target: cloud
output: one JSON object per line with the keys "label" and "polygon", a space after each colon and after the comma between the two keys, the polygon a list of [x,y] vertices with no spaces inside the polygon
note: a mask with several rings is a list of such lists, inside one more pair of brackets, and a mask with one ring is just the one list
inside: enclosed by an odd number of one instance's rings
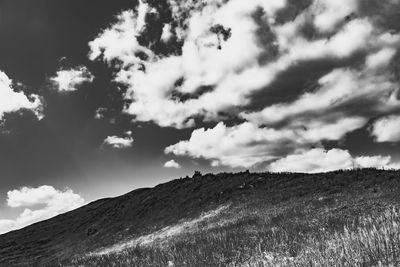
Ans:
{"label": "cloud", "polygon": [[107,113],[107,108],[101,107],[97,109],[96,109],[94,118],[98,120],[103,119],[105,116],[106,111]]}
{"label": "cloud", "polygon": [[[241,117],[258,124],[273,124],[287,119],[300,117],[305,114],[326,114],[349,104],[358,105],[358,103],[363,101],[368,103],[367,100],[374,104],[371,108],[380,108],[374,112],[378,115],[382,110],[394,108],[390,100],[394,93],[397,92],[398,84],[387,72],[381,72],[382,69],[375,69],[376,65],[370,62],[372,59],[376,64],[376,60],[369,58],[370,59],[361,71],[347,68],[336,69],[325,75],[318,80],[318,84],[319,88],[315,91],[310,93],[305,93],[292,103],[281,103],[269,106],[260,111],[254,112],[243,112]],[[386,62],[385,68],[390,63]],[[365,109],[357,109],[362,112]],[[345,108],[342,112],[346,112]]]}
{"label": "cloud", "polygon": [[224,165],[234,167],[249,167],[276,158],[277,155],[288,149],[292,150],[294,145],[291,140],[296,140],[298,136],[294,131],[279,131],[272,129],[261,129],[250,123],[245,123],[232,127],[228,127],[222,122],[213,128],[207,130],[203,128],[194,130],[189,140],[180,142],[165,149],[165,153],[171,153],[178,156],[187,156],[211,160],[213,166],[217,166]]}
{"label": "cloud", "polygon": [[[236,93],[230,89],[232,84],[231,80],[241,80],[240,86],[244,84],[245,79],[254,74],[252,68],[257,68],[259,58],[268,48],[258,42],[257,32],[259,27],[254,15],[259,9],[272,17],[275,11],[284,6],[285,1],[275,0],[268,4],[263,1],[253,1],[245,4],[239,0],[233,0],[221,5],[220,1],[210,1],[206,6],[200,7],[194,3],[182,4],[175,3],[173,11],[179,13],[184,9],[193,8],[189,17],[182,17],[186,28],[170,29],[170,31],[179,31],[181,36],[183,45],[179,56],[175,53],[168,56],[157,55],[146,47],[139,44],[137,36],[140,36],[142,27],[138,27],[138,20],[142,11],[125,11],[118,16],[118,22],[102,32],[97,38],[90,43],[91,48],[90,59],[101,58],[109,63],[116,59],[120,61],[117,66],[123,66],[117,74],[115,80],[128,86],[126,98],[134,100],[125,112],[135,116],[136,121],[152,121],[163,127],[171,126],[177,128],[193,127],[194,123],[193,117],[202,116],[211,119],[218,117],[218,112],[237,105],[242,106],[245,102],[243,98],[248,91],[246,87]],[[234,32],[230,38],[221,41],[216,34],[210,31],[211,27],[216,24],[220,24]],[[210,92],[197,95],[202,87],[216,88]],[[182,101],[173,95],[187,95],[191,96],[188,101]],[[179,80],[183,81],[180,86],[175,86]],[[218,50],[219,45],[224,48]]]}
{"label": "cloud", "polygon": [[131,10],[122,11],[116,18],[118,21],[109,28],[102,31],[93,41],[89,42],[90,51],[89,55],[89,59],[94,60],[100,57],[111,64],[113,60],[117,59],[125,65],[132,63],[140,63],[140,61],[135,54],[141,52],[150,56],[154,53],[150,50],[140,45],[137,39],[144,27],[145,23],[145,17],[149,9],[147,4],[141,1],[137,11]]}
{"label": "cloud", "polygon": [[[213,166],[250,167],[268,163],[316,147],[322,147],[324,141],[339,141],[355,130],[363,128],[371,119],[394,112],[400,103],[398,98],[399,88],[394,71],[393,63],[400,50],[400,34],[385,26],[374,16],[365,15],[359,0],[340,1],[314,0],[290,18],[281,17],[288,5],[287,1],[281,0],[268,1],[256,0],[244,2],[240,0],[180,1],[168,0],[171,13],[168,22],[157,4],[140,2],[135,9],[121,12],[114,23],[104,30],[89,44],[91,49],[88,57],[92,60],[103,60],[116,70],[114,81],[125,85],[124,98],[130,101],[122,111],[133,116],[135,122],[152,122],[162,127],[194,128],[190,137],[166,148],[164,153],[210,160]],[[322,65],[321,70],[310,69],[299,75],[314,77],[309,88],[302,84],[297,88],[279,88],[278,97],[267,95],[275,90],[274,83],[287,78],[282,74],[294,69],[306,68],[310,62]],[[253,106],[256,95],[261,92],[268,99],[262,107]],[[217,24],[229,34],[225,37],[211,31]],[[203,122],[212,125],[210,129],[200,128]],[[150,34],[151,29],[160,34],[155,37]]]}
{"label": "cloud", "polygon": [[42,110],[43,106],[41,100],[38,95],[33,94],[28,96],[22,92],[18,92],[14,91],[13,86],[13,82],[4,72],[0,71],[0,120],[5,113],[17,112],[22,109],[25,109],[33,111],[39,119],[42,118]]}
{"label": "cloud", "polygon": [[[85,201],[81,196],[75,193],[70,188],[63,191],[58,190],[51,186],[46,185],[35,188],[22,187],[24,188],[9,191],[7,194],[7,203],[10,208],[25,208],[23,212],[14,220],[0,219],[0,234],[25,227],[36,222],[42,221],[77,208],[84,205]],[[29,208],[36,205],[44,205],[44,208],[38,208],[33,210]]]}
{"label": "cloud", "polygon": [[318,143],[319,141],[326,140],[334,141],[342,139],[346,134],[363,127],[367,123],[367,119],[360,117],[341,117],[340,114],[338,118],[331,122],[327,121],[322,121],[317,119],[310,121],[302,121],[300,120],[294,123],[297,127],[305,127],[306,129],[301,132],[302,137],[307,140],[311,143]]}
{"label": "cloud", "polygon": [[129,131],[127,132],[125,137],[112,136],[108,136],[105,140],[104,139],[103,146],[111,146],[112,148],[119,149],[123,149],[127,148],[132,147],[133,143],[132,133],[133,132]]}
{"label": "cloud", "polygon": [[181,168],[180,164],[178,163],[174,160],[169,160],[171,161],[167,161],[164,165],[165,168],[174,168],[178,169]]}
{"label": "cloud", "polygon": [[77,67],[72,69],[62,70],[57,71],[56,76],[50,79],[57,85],[57,89],[61,92],[67,92],[76,91],[78,86],[84,83],[92,82],[94,79],[94,77],[90,72],[85,66],[79,66]]}
{"label": "cloud", "polygon": [[366,62],[367,67],[371,69],[376,69],[381,68],[387,66],[388,62],[391,62],[396,53],[396,49],[389,47],[385,48],[383,48],[379,51],[375,53],[368,56]]}
{"label": "cloud", "polygon": [[400,116],[398,116],[392,115],[394,116],[390,116],[382,118],[374,122],[374,123],[371,129],[371,134],[376,138],[376,142],[400,142]]}
{"label": "cloud", "polygon": [[309,150],[297,154],[289,155],[270,164],[269,170],[273,172],[299,172],[310,173],[327,172],[341,169],[364,168],[390,168],[397,166],[391,162],[391,157],[373,156],[374,157],[365,156],[353,158],[347,150],[335,149],[327,150],[320,148]]}
{"label": "cloud", "polygon": [[319,31],[323,32],[327,32],[331,31],[343,21],[345,17],[353,13],[357,12],[358,8],[358,0],[338,0],[334,1],[326,0],[316,1],[313,7],[315,10],[316,16],[315,14],[314,24],[318,29]]}
{"label": "cloud", "polygon": [[[115,76],[116,81],[127,85],[126,98],[133,101],[124,111],[134,116],[136,121],[152,121],[163,127],[185,128],[194,126],[194,118],[202,118],[207,121],[220,120],[222,112],[231,112],[236,108],[243,108],[251,102],[251,94],[269,85],[279,74],[294,65],[304,61],[332,58],[347,58],[360,51],[374,51],[379,47],[393,46],[383,40],[383,33],[376,30],[369,18],[357,18],[346,22],[343,18],[358,9],[357,1],[352,0],[344,6],[326,1],[317,1],[294,20],[281,25],[274,23],[275,13],[286,6],[286,1],[251,1],[245,4],[239,0],[233,0],[228,2],[212,1],[197,4],[191,1],[187,3],[170,2],[173,17],[177,19],[178,29],[163,25],[168,32],[175,32],[182,40],[181,54],[159,55],[138,41],[144,31],[146,20],[142,19],[155,9],[141,2],[136,10],[123,11],[117,18],[117,22],[99,34],[90,44],[91,50],[90,59],[101,58],[110,64],[115,60],[119,60],[115,66],[121,70]],[[302,29],[308,22],[312,22],[322,31],[335,30],[329,38],[321,37],[310,40],[301,34]],[[231,30],[232,36],[222,43],[219,37],[209,30],[218,23]],[[269,55],[268,59],[260,64],[260,59],[276,50],[276,55]],[[354,79],[364,80],[363,73],[354,73]],[[199,94],[204,87],[212,89]],[[336,75],[346,74],[347,70],[344,69]],[[188,96],[185,102],[180,95]],[[364,75],[369,76],[373,73],[369,72]],[[373,77],[367,81],[374,81]],[[327,25],[322,25],[323,20]]]}
{"label": "cloud", "polygon": [[165,24],[163,28],[162,34],[161,36],[161,40],[164,42],[168,42],[173,36],[173,34],[171,30],[171,25],[169,24]]}
{"label": "cloud", "polygon": [[211,129],[206,129],[202,128],[194,130],[189,140],[179,142],[166,148],[165,153],[170,153],[179,156],[187,156],[211,160],[213,166],[218,166],[223,165],[233,167],[243,167],[247,168],[270,161],[302,148],[308,147],[317,144],[324,140],[336,141],[343,138],[345,134],[361,127],[367,122],[363,117],[351,117],[349,118],[341,118],[330,121],[323,121],[316,119],[312,121],[298,121],[281,129],[277,129],[265,127],[263,128],[250,122],[245,122],[241,124],[229,127],[222,122]]}

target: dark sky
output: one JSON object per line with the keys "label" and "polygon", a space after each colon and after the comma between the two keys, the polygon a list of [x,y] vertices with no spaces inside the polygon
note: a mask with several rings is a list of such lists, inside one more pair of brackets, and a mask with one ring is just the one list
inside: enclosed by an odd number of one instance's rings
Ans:
{"label": "dark sky", "polygon": [[[135,7],[135,1],[129,0],[102,1],[94,0],[59,0],[55,1],[45,0],[1,0],[0,5],[0,33],[2,37],[0,44],[0,69],[14,80],[22,83],[27,87],[24,91],[43,95],[46,99],[45,118],[39,122],[29,111],[22,114],[7,114],[4,118],[4,127],[12,133],[0,135],[0,206],[6,205],[6,191],[24,186],[34,187],[48,184],[59,188],[70,187],[84,195],[89,200],[121,194],[138,187],[153,185],[184,174],[192,174],[192,169],[167,170],[162,167],[166,159],[162,152],[165,147],[187,136],[191,132],[165,129],[152,125],[148,125],[138,128],[130,122],[130,118],[119,118],[116,124],[94,120],[95,109],[102,106],[115,104],[108,102],[117,86],[110,83],[110,72],[104,64],[93,64],[86,58],[89,51],[88,42],[113,21],[115,15],[122,10]],[[53,91],[48,84],[48,77],[52,77],[60,66],[60,60],[63,56],[67,58],[67,65],[88,64],[97,78],[94,82],[83,87],[75,95],[59,94]],[[135,143],[133,148],[122,152],[101,150],[100,146],[106,136],[121,133],[127,130],[135,130]],[[7,217],[8,212],[0,207],[1,216]],[[112,108],[120,109],[119,104]]]}
{"label": "dark sky", "polygon": [[[15,228],[23,225],[13,222],[25,207],[37,212],[36,205],[42,205],[49,216],[69,210],[65,207],[54,211],[50,200],[35,199],[30,193],[44,185],[54,187],[61,196],[68,187],[88,202],[103,197],[115,196],[137,188],[150,186],[182,176],[191,175],[196,169],[205,172],[234,171],[248,169],[259,171],[295,171],[314,172],[353,167],[400,168],[400,106],[399,96],[400,22],[399,1],[381,2],[376,0],[322,1],[303,0],[243,1],[215,1],[202,5],[198,1],[71,0],[0,0],[0,71],[14,83],[1,89],[11,95],[24,94],[26,101],[33,101],[34,94],[40,98],[41,116],[20,104],[12,110],[7,110],[7,100],[0,100],[0,233],[5,219]],[[9,191],[23,192],[25,186],[30,205],[11,206]],[[63,89],[61,81],[66,81],[70,87]]]}

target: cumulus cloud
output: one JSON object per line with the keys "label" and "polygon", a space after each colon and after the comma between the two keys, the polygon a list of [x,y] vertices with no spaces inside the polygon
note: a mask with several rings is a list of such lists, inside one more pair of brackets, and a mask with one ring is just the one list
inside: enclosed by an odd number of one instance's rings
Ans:
{"label": "cumulus cloud", "polygon": [[[343,58],[348,57],[359,51],[369,50],[374,51],[379,47],[385,47],[391,45],[383,40],[383,33],[376,31],[371,21],[366,18],[355,19],[343,24],[329,39],[321,38],[310,40],[301,35],[302,28],[310,19],[323,30],[335,28],[337,23],[344,20],[345,16],[357,10],[357,0],[344,6],[326,1],[318,1],[293,21],[278,26],[273,23],[276,11],[285,7],[286,1],[252,1],[244,3],[238,0],[233,0],[226,3],[219,1],[210,1],[205,4],[171,2],[172,12],[180,15],[186,27],[181,37],[183,42],[181,55],[160,56],[138,42],[137,38],[142,33],[144,17],[150,12],[157,12],[141,2],[137,10],[123,11],[118,17],[118,22],[102,32],[91,44],[91,60],[100,57],[110,63],[117,58],[122,67],[115,80],[127,84],[129,89],[125,97],[134,101],[125,111],[135,116],[137,121],[152,121],[162,126],[170,126],[178,128],[194,126],[193,117],[203,117],[207,120],[220,119],[220,113],[236,107],[246,106],[250,101],[249,96],[253,92],[264,88],[276,78],[278,74],[301,61],[316,60],[326,58]],[[232,35],[218,50],[219,38],[209,30],[215,23],[231,29]],[[260,66],[260,58],[275,47],[278,55]],[[186,101],[181,101],[173,95],[180,94],[195,95]],[[268,29],[263,32],[268,43],[259,43],[261,27]],[[199,89],[207,85],[211,90],[198,96]],[[328,22],[326,26],[321,26],[321,21]],[[259,9],[263,15],[257,19]],[[361,74],[353,74],[362,80]],[[191,16],[184,15],[189,9]],[[178,80],[182,82],[177,86]]]}
{"label": "cumulus cloud", "polygon": [[203,128],[194,130],[189,140],[179,142],[166,148],[165,153],[170,153],[180,156],[187,156],[211,160],[213,166],[218,166],[222,165],[234,167],[243,167],[247,168],[252,166],[270,161],[302,148],[317,144],[324,140],[328,140],[332,141],[339,140],[348,132],[363,126],[367,121],[361,117],[351,117],[349,118],[341,118],[330,122],[315,120],[310,122],[300,121],[281,129],[268,128],[268,127],[261,128],[255,124],[247,122],[234,126],[228,127],[222,122],[211,129],[205,129]]}
{"label": "cumulus cloud", "polygon": [[94,80],[94,77],[90,72],[85,66],[78,66],[78,67],[70,69],[62,70],[57,71],[56,76],[50,79],[57,85],[57,89],[62,92],[67,92],[76,91],[78,86],[84,83],[91,82]]}
{"label": "cumulus cloud", "polygon": [[18,92],[14,91],[13,86],[13,82],[4,72],[0,71],[0,120],[5,113],[17,112],[22,109],[32,110],[37,115],[38,119],[42,117],[42,103],[39,96],[33,94],[28,96],[22,92]]}
{"label": "cumulus cloud", "polygon": [[90,50],[89,57],[92,60],[102,57],[106,61],[111,64],[113,60],[118,59],[125,65],[133,63],[140,63],[140,61],[135,54],[139,52],[146,54],[153,55],[152,51],[140,45],[137,38],[139,36],[145,25],[145,18],[150,9],[148,4],[141,1],[139,1],[140,3],[136,11],[132,10],[126,10],[117,15],[117,23],[113,24],[110,28],[103,30],[94,40],[89,43]]}
{"label": "cumulus cloud", "polygon": [[[10,191],[7,194],[7,205],[12,208],[25,208],[21,214],[14,220],[0,219],[0,234],[25,227],[36,222],[42,221],[77,208],[84,205],[85,201],[81,196],[75,193],[70,189],[63,190],[58,190],[51,186],[44,185],[36,188],[23,187],[23,188]],[[34,205],[43,205],[43,208],[31,209]]]}
{"label": "cumulus cloud", "polygon": [[129,131],[124,134],[127,135],[123,137],[113,136],[109,136],[104,140],[103,145],[104,146],[109,146],[115,149],[123,149],[127,148],[132,147],[134,140],[132,137],[132,133],[133,132]]}
{"label": "cumulus cloud", "polygon": [[[170,21],[157,21],[160,26],[158,39],[146,42],[151,22],[164,17],[162,10],[149,2],[142,2],[134,9],[121,12],[114,23],[104,30],[89,44],[91,49],[89,56],[90,60],[102,60],[116,68],[115,81],[125,85],[124,98],[130,101],[123,111],[133,116],[135,121],[152,122],[162,127],[195,128],[190,137],[166,148],[165,153],[211,160],[213,166],[249,167],[268,163],[316,146],[321,147],[325,140],[338,141],[350,133],[365,126],[370,119],[394,111],[399,105],[399,87],[393,69],[393,62],[400,49],[400,34],[382,25],[377,18],[365,15],[359,0],[339,1],[319,0],[312,1],[290,19],[281,17],[288,5],[288,1],[282,0],[263,1],[257,0],[244,1],[240,0],[180,1],[168,0],[171,16]],[[315,77],[313,89],[305,88],[282,88],[280,94],[290,96],[292,91],[300,92],[289,100],[283,97],[257,108],[252,107],[254,96],[261,92],[267,96],[276,81],[284,78],[282,74],[294,68],[298,68],[311,62],[316,62],[330,66]],[[206,130],[200,126],[202,122],[214,123],[215,127]],[[224,36],[214,30],[217,25],[225,32]],[[153,47],[163,47],[162,53]],[[232,121],[241,121],[233,126]],[[392,3],[394,9],[399,3]]]}
{"label": "cumulus cloud", "polygon": [[375,122],[374,123],[371,129],[371,134],[375,137],[377,142],[400,142],[400,116],[396,116],[395,115],[386,117],[380,119]]}
{"label": "cumulus cloud", "polygon": [[301,153],[290,155],[276,161],[270,164],[269,170],[273,172],[301,172],[310,173],[327,172],[341,169],[364,168],[392,168],[396,166],[395,164],[391,163],[391,157],[375,156],[365,156],[353,158],[347,150],[336,149],[326,150],[319,148],[309,150]]}
{"label": "cumulus cloud", "polygon": [[[225,4],[220,1],[210,1],[207,5],[199,7],[195,4],[176,4],[175,11],[184,13],[182,9],[191,8],[192,15],[183,20],[187,29],[179,35],[183,40],[182,53],[178,55],[174,54],[166,57],[157,55],[146,47],[140,45],[136,37],[140,35],[142,27],[138,27],[141,12],[150,12],[149,9],[143,9],[139,7],[137,11],[128,11],[121,13],[118,17],[118,22],[102,32],[98,37],[90,43],[91,49],[90,59],[94,59],[100,56],[109,63],[116,59],[122,62],[123,69],[117,74],[116,81],[129,85],[126,97],[134,101],[125,111],[135,116],[137,121],[153,121],[162,126],[172,126],[178,128],[189,127],[193,126],[193,117],[201,116],[215,118],[218,112],[227,108],[237,105],[243,105],[246,88],[241,89],[236,93],[230,89],[232,84],[231,79],[239,79],[243,81],[253,73],[250,69],[258,67],[258,59],[266,48],[257,41],[257,34],[258,26],[253,14],[260,10],[271,16],[280,8],[284,6],[285,1],[275,0],[267,4],[262,1],[252,1],[245,4],[239,0],[232,0]],[[232,36],[223,42],[223,49],[217,49],[221,44],[217,35],[209,30],[217,23],[232,30]],[[212,92],[207,93],[191,98],[187,101],[181,101],[173,97],[174,93],[194,95],[204,86],[215,88]],[[175,86],[179,80],[183,81],[180,86]]]}
{"label": "cumulus cloud", "polygon": [[175,168],[177,169],[181,168],[180,164],[178,163],[174,160],[170,160],[170,161],[165,162],[164,167],[167,168]]}
{"label": "cumulus cloud", "polygon": [[287,149],[293,149],[294,145],[291,140],[296,140],[299,136],[294,131],[284,130],[280,131],[273,129],[261,129],[250,123],[245,123],[232,127],[228,127],[222,122],[211,129],[200,129],[194,130],[189,140],[180,142],[165,149],[165,153],[171,153],[180,156],[188,156],[196,158],[203,158],[212,160],[212,165],[215,166],[225,165],[233,167],[249,167],[276,158],[278,154],[282,153]]}

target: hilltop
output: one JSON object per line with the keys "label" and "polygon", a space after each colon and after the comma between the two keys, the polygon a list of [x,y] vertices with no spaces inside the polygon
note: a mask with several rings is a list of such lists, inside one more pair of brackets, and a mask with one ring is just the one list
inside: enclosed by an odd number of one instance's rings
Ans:
{"label": "hilltop", "polygon": [[[334,260],[344,266],[352,265],[350,259],[361,265],[374,265],[383,260],[392,265],[400,259],[400,235],[397,209],[400,205],[400,171],[365,169],[315,174],[287,173],[226,173],[202,175],[198,173],[192,177],[177,179],[154,187],[135,190],[119,197],[98,200],[75,210],[19,230],[0,235],[0,266],[113,266],[272,266],[279,264],[286,266],[299,266],[305,261],[310,265],[329,264],[321,260]],[[364,248],[359,244],[369,240],[375,244]],[[361,240],[361,232],[366,240]],[[336,244],[337,248],[330,245]]]}

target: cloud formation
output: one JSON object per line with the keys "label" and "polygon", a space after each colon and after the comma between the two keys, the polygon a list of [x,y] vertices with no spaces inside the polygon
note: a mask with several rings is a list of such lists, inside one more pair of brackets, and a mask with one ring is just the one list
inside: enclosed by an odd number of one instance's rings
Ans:
{"label": "cloud formation", "polygon": [[20,110],[25,109],[30,110],[34,112],[38,118],[42,118],[42,103],[39,96],[33,94],[29,95],[24,94],[24,92],[16,92],[13,87],[13,82],[4,72],[0,71],[0,121],[3,116],[6,113],[16,112]]}
{"label": "cloud formation", "polygon": [[165,161],[164,167],[167,168],[173,168],[177,169],[181,168],[180,164],[178,163],[174,160],[170,160],[166,162]]}
{"label": "cloud formation", "polygon": [[269,170],[273,172],[297,172],[312,173],[327,172],[341,169],[364,168],[393,168],[398,169],[400,165],[391,162],[391,157],[374,156],[370,157],[366,156],[353,158],[347,150],[333,149],[327,151],[321,148],[317,148],[300,153],[287,156],[274,162],[269,166]]}
{"label": "cloud formation", "polygon": [[[399,105],[399,87],[395,64],[400,52],[400,30],[386,27],[384,14],[367,10],[360,0],[341,1],[317,0],[304,3],[281,0],[264,1],[254,0],[244,2],[240,0],[181,1],[169,0],[158,4],[140,1],[136,8],[121,12],[113,23],[88,44],[91,49],[89,59],[105,61],[116,70],[114,80],[125,86],[124,98],[129,101],[123,112],[132,115],[136,122],[152,122],[162,127],[195,128],[188,140],[183,140],[166,148],[164,153],[210,160],[213,166],[248,167],[265,165],[274,162],[275,166],[283,164],[303,151],[312,151],[312,147],[323,147],[324,141],[338,142],[357,129],[363,129],[372,118],[378,118],[396,111]],[[275,92],[274,84],[287,78],[285,74],[297,68],[306,70],[296,75],[315,77],[308,87],[290,88],[279,88],[280,92]],[[348,151],[334,150],[329,153],[318,151],[328,162],[332,154],[342,157],[341,161],[332,165],[343,166],[352,161]],[[366,157],[358,166],[380,166],[378,158]],[[261,92],[268,101],[256,107],[253,103]],[[307,64],[319,63],[323,70],[309,69],[311,75],[307,73]],[[392,9],[400,8],[400,3],[391,1]],[[214,125],[208,129],[202,128],[203,123]],[[327,169],[323,166],[315,169]]]}
{"label": "cloud formation", "polygon": [[[193,117],[202,116],[208,119],[215,119],[220,111],[245,104],[244,97],[248,86],[236,92],[230,88],[233,84],[232,79],[242,81],[239,87],[246,84],[245,80],[258,68],[258,59],[266,49],[258,44],[257,35],[258,25],[252,17],[259,9],[266,14],[273,14],[286,2],[279,0],[271,1],[267,4],[262,1],[252,1],[248,3],[237,0],[233,0],[222,6],[222,1],[211,1],[205,6],[192,2],[184,3],[171,2],[173,15],[182,21],[173,30],[177,38],[183,43],[180,54],[173,53],[167,56],[158,55],[150,49],[140,44],[138,38],[144,30],[142,18],[159,11],[152,8],[142,8],[145,4],[141,3],[136,11],[131,10],[122,12],[117,18],[118,22],[102,32],[96,39],[90,42],[91,52],[89,56],[92,60],[100,57],[110,64],[116,59],[121,69],[117,74],[115,80],[128,86],[126,98],[133,99],[133,103],[124,111],[135,116],[137,121],[152,121],[162,126],[170,126],[178,128],[190,127],[194,125]],[[235,33],[228,39],[221,44],[217,34],[210,31],[211,27],[217,24],[223,25]],[[192,96],[186,101],[180,101],[183,95]],[[211,92],[203,90],[205,87],[214,88]],[[189,11],[193,13],[189,17],[183,15]],[[224,49],[217,49],[220,45]]]}
{"label": "cloud formation", "polygon": [[294,124],[281,129],[267,128],[260,128],[256,125],[250,122],[246,122],[241,124],[229,127],[222,122],[211,129],[200,129],[194,130],[189,140],[182,141],[165,149],[165,153],[171,153],[178,156],[187,156],[212,160],[212,166],[218,166],[243,167],[247,168],[276,159],[299,149],[307,147],[324,140],[340,140],[349,130],[356,129],[364,125],[366,121],[362,118],[355,117],[339,119],[330,123],[316,120],[308,123],[309,128],[305,128],[306,123],[301,121],[297,124]]}
{"label": "cloud formation", "polygon": [[132,137],[132,134],[129,130],[127,133],[126,131],[126,136],[122,137],[114,136],[109,136],[104,140],[103,145],[104,146],[109,146],[115,149],[123,149],[127,148],[132,147],[134,141]]}
{"label": "cloud formation", "polygon": [[384,117],[376,121],[373,125],[371,130],[371,134],[375,137],[377,142],[399,142],[400,140],[400,116],[396,116],[394,115],[392,116]]}
{"label": "cloud formation", "polygon": [[65,69],[57,71],[56,76],[50,79],[57,85],[57,90],[61,92],[67,92],[76,91],[78,86],[84,83],[91,82],[94,80],[94,77],[88,69],[84,66],[78,66],[78,67],[70,69]]}
{"label": "cloud formation", "polygon": [[[85,203],[84,199],[79,195],[75,193],[70,189],[65,189],[64,191],[58,190],[51,186],[46,185],[35,188],[23,187],[23,188],[10,191],[7,194],[7,205],[12,208],[24,208],[23,212],[14,220],[0,219],[0,234],[25,227],[36,222],[42,221],[77,208],[81,206]],[[37,205],[43,206],[42,208],[32,209],[30,208]]]}

